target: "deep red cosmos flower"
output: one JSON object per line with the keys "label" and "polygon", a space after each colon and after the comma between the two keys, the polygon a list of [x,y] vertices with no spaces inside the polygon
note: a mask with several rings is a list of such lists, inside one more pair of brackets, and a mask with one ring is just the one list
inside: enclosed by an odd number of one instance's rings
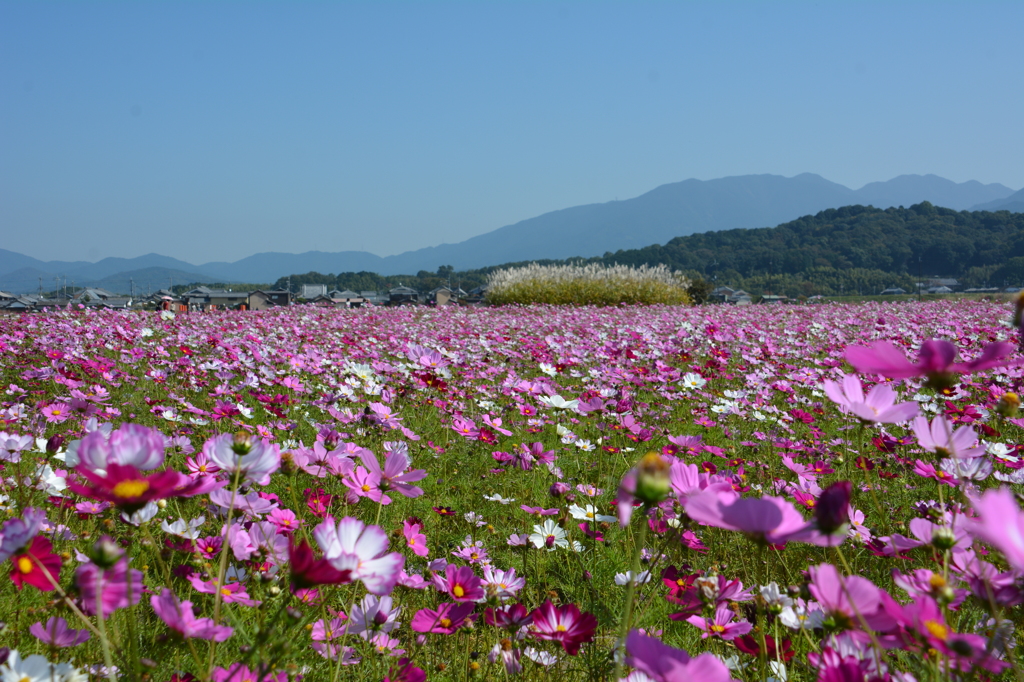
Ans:
{"label": "deep red cosmos flower", "polygon": [[52,552],[52,545],[49,539],[41,536],[35,536],[25,552],[12,557],[13,567],[11,573],[11,579],[20,591],[25,583],[31,585],[42,591],[51,591],[55,589],[53,583],[58,581],[62,562],[61,558]]}
{"label": "deep red cosmos flower", "polygon": [[555,607],[550,600],[546,600],[541,606],[533,611],[532,616],[531,634],[537,639],[559,641],[566,652],[573,656],[577,654],[582,643],[593,641],[597,623],[596,617],[591,613],[581,613],[576,605],[572,604]]}
{"label": "deep red cosmos flower", "polygon": [[68,488],[76,494],[91,498],[110,502],[130,514],[145,506],[148,502],[171,497],[188,497],[206,492],[222,484],[211,477],[202,477],[194,480],[173,470],[166,470],[147,476],[133,466],[110,463],[104,477],[81,466],[75,471],[91,485],[72,480],[68,480]]}
{"label": "deep red cosmos flower", "polygon": [[291,567],[291,581],[293,590],[307,588],[323,584],[342,584],[351,582],[350,571],[340,571],[334,567],[324,558],[316,559],[311,547],[307,541],[303,540],[299,545],[295,545],[294,539],[289,536],[289,560]]}

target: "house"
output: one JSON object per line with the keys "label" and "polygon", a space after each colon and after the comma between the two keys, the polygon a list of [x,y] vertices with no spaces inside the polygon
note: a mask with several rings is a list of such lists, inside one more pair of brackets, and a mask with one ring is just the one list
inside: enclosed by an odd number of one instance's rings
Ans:
{"label": "house", "polygon": [[392,306],[399,305],[412,305],[420,303],[420,295],[418,291],[406,286],[401,285],[392,289],[388,293],[388,300],[387,304]]}
{"label": "house", "polygon": [[446,286],[442,286],[434,289],[428,293],[428,302],[437,305],[444,305],[450,303],[455,303],[460,299],[465,298],[469,295],[460,288],[452,289]]}
{"label": "house", "polygon": [[82,289],[75,293],[72,298],[76,302],[88,303],[89,301],[104,300],[111,298],[117,297],[117,295],[107,290],[96,287],[92,287]]}
{"label": "house", "polygon": [[267,291],[257,290],[249,293],[247,299],[248,309],[253,310],[264,310],[275,307],[287,306],[291,304],[291,292],[284,290],[279,290]]}
{"label": "house", "polygon": [[907,293],[906,291],[898,287],[893,288],[888,288],[882,291],[880,295],[903,295]]}
{"label": "house", "polygon": [[760,303],[765,304],[779,304],[784,302],[788,300],[788,296],[783,295],[766,294],[761,296]]}
{"label": "house", "polygon": [[735,292],[735,290],[727,286],[718,286],[709,293],[709,300],[720,302],[726,302]]}
{"label": "house", "polygon": [[733,304],[744,305],[748,305],[752,303],[752,296],[748,293],[741,289],[735,291],[725,298],[725,302]]}
{"label": "house", "polygon": [[344,307],[359,308],[366,304],[369,300],[362,294],[348,289],[341,291],[336,289],[329,292],[327,295],[333,302],[335,306]]}
{"label": "house", "polygon": [[327,296],[327,284],[302,284],[302,291],[300,297],[307,300],[312,300],[320,296]]}
{"label": "house", "polygon": [[934,286],[926,289],[926,293],[933,294],[944,294],[953,293],[952,289],[946,286]]}
{"label": "house", "polygon": [[926,286],[928,290],[931,294],[930,288],[946,287],[952,291],[960,287],[960,283],[954,278],[948,278],[934,277],[936,278],[931,278],[927,281]]}
{"label": "house", "polygon": [[205,311],[219,309],[234,309],[246,304],[248,297],[247,292],[236,292],[229,290],[223,290],[211,289],[203,285],[187,292],[181,296],[183,302],[187,304],[189,310]]}

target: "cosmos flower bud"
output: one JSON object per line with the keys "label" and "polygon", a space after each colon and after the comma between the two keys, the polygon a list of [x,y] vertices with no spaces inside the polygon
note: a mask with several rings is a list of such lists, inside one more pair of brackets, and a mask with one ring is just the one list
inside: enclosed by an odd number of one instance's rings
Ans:
{"label": "cosmos flower bud", "polygon": [[942,552],[950,549],[956,544],[956,539],[952,529],[943,527],[935,529],[932,536],[931,544]]}
{"label": "cosmos flower bud", "polygon": [[570,490],[569,486],[564,483],[559,481],[552,484],[549,490],[549,494],[553,497],[559,497],[565,494]]}
{"label": "cosmos flower bud", "polygon": [[124,553],[120,546],[109,536],[104,535],[98,540],[94,544],[90,551],[89,556],[94,564],[104,570],[108,569],[115,565]]}
{"label": "cosmos flower bud", "polygon": [[235,454],[242,455],[248,454],[251,449],[253,444],[251,435],[243,431],[239,431],[234,434],[231,447],[232,450]]}
{"label": "cosmos flower bud", "polygon": [[1016,417],[1021,402],[1019,396],[1013,392],[1006,392],[997,403],[995,407],[996,411],[1005,418],[1012,418]]}
{"label": "cosmos flower bud", "polygon": [[657,504],[666,498],[670,490],[669,470],[671,465],[657,452],[648,452],[640,461],[637,468],[637,473],[635,497],[645,503],[651,505]]}
{"label": "cosmos flower bud", "polygon": [[851,481],[839,481],[829,486],[826,490],[822,492],[815,507],[815,519],[818,530],[825,534],[831,534],[839,530],[849,522],[849,506],[852,488]]}
{"label": "cosmos flower bud", "polygon": [[61,435],[57,434],[52,436],[47,440],[46,447],[46,451],[51,454],[58,452],[65,442],[65,438]]}

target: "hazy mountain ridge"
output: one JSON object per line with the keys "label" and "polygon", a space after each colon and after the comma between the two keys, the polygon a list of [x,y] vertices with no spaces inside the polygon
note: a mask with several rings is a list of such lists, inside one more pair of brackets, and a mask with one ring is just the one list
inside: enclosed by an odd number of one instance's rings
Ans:
{"label": "hazy mountain ridge", "polygon": [[0,290],[20,292],[37,290],[42,276],[44,290],[52,289],[57,276],[80,285],[101,286],[100,281],[127,280],[129,272],[139,285],[153,280],[155,289],[166,285],[169,277],[201,281],[272,282],[284,276],[312,271],[327,273],[368,271],[383,274],[412,274],[422,270],[434,271],[443,264],[466,270],[504,262],[596,256],[615,251],[665,243],[674,238],[703,232],[771,226],[830,208],[858,204],[883,208],[927,202],[952,209],[1004,210],[1018,200],[1024,211],[1024,190],[1018,192],[997,183],[985,185],[975,181],[958,183],[933,175],[905,175],[854,190],[809,172],[791,178],[775,175],[736,176],[705,181],[693,179],[663,185],[632,199],[571,207],[536,216],[454,244],[443,244],[385,257],[359,251],[290,253],[264,252],[233,262],[212,262],[198,265],[153,253],[134,258],[106,258],[95,263],[83,262],[45,261],[0,249]]}

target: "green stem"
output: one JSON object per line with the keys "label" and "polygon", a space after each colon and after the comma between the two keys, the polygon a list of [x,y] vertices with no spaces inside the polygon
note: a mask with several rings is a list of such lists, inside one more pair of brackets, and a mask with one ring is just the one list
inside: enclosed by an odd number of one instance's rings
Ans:
{"label": "green stem", "polygon": [[[636,537],[633,565],[631,571],[631,579],[628,583],[626,592],[624,610],[617,639],[617,647],[623,647],[628,634],[632,615],[635,588],[640,569],[641,555],[646,538],[648,526],[647,512],[649,507],[645,504],[641,516],[642,522],[640,530]],[[624,656],[617,655],[615,679],[618,680],[622,678]]]}
{"label": "green stem", "polygon": [[[215,584],[216,589],[213,618],[215,624],[219,624],[221,606],[223,599],[222,588],[226,573],[228,560],[230,527],[241,476],[241,467],[237,467],[235,473],[230,504],[225,523],[221,549],[221,556],[217,580]],[[211,639],[208,663],[208,675],[213,666],[217,642]]]}

